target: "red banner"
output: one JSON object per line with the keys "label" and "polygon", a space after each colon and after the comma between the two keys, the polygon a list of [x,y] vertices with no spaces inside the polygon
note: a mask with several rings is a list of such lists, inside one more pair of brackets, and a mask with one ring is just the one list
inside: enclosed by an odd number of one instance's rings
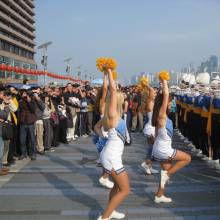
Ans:
{"label": "red banner", "polygon": [[40,76],[47,75],[49,77],[64,80],[68,80],[73,82],[84,83],[89,82],[87,81],[80,80],[78,79],[74,79],[73,77],[67,76],[62,75],[45,71],[41,70],[28,69],[17,67],[13,67],[9,65],[3,63],[1,64],[0,65],[0,71],[14,72],[18,74],[35,75]]}

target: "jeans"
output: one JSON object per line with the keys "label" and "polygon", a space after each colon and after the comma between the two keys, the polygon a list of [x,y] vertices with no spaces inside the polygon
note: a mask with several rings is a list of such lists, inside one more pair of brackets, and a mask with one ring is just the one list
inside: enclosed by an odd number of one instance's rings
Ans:
{"label": "jeans", "polygon": [[27,156],[27,142],[30,142],[30,146],[31,145],[29,154],[32,155],[36,155],[36,144],[35,129],[35,125],[33,124],[31,125],[21,125],[20,128],[20,137],[21,151],[22,155]]}
{"label": "jeans", "polygon": [[0,169],[2,169],[2,163],[3,157],[4,143],[2,138],[0,135]]}

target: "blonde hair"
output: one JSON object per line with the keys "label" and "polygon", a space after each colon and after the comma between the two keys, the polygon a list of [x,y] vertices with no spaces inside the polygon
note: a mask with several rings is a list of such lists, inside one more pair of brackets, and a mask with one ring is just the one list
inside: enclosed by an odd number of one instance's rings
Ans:
{"label": "blonde hair", "polygon": [[[105,128],[109,128],[109,114],[110,100],[110,96],[109,91],[106,98],[105,108],[103,120],[103,124]],[[122,117],[123,112],[124,96],[121,92],[117,92],[117,105],[116,110],[120,118],[121,117]]]}

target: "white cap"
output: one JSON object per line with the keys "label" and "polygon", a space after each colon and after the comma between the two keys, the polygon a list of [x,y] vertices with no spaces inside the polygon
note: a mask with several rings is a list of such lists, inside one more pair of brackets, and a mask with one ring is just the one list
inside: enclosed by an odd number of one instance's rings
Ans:
{"label": "white cap", "polygon": [[196,82],[199,84],[204,84],[205,85],[210,83],[210,77],[209,73],[205,72],[203,73],[199,73],[196,78]]}
{"label": "white cap", "polygon": [[191,75],[190,77],[189,84],[192,85],[196,84],[196,79],[194,75]]}

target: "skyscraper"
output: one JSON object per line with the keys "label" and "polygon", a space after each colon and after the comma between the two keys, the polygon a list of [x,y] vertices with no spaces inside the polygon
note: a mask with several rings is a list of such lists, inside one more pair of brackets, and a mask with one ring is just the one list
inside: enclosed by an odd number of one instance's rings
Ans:
{"label": "skyscraper", "polygon": [[[34,59],[35,49],[35,11],[34,13],[35,6],[33,0],[0,0],[0,63],[4,63],[8,65],[15,66],[27,69],[36,69],[36,63]],[[17,81],[27,78],[31,80],[37,80],[36,76],[25,76],[11,72],[0,72],[1,81],[6,81],[7,77],[11,79],[8,81]]]}

